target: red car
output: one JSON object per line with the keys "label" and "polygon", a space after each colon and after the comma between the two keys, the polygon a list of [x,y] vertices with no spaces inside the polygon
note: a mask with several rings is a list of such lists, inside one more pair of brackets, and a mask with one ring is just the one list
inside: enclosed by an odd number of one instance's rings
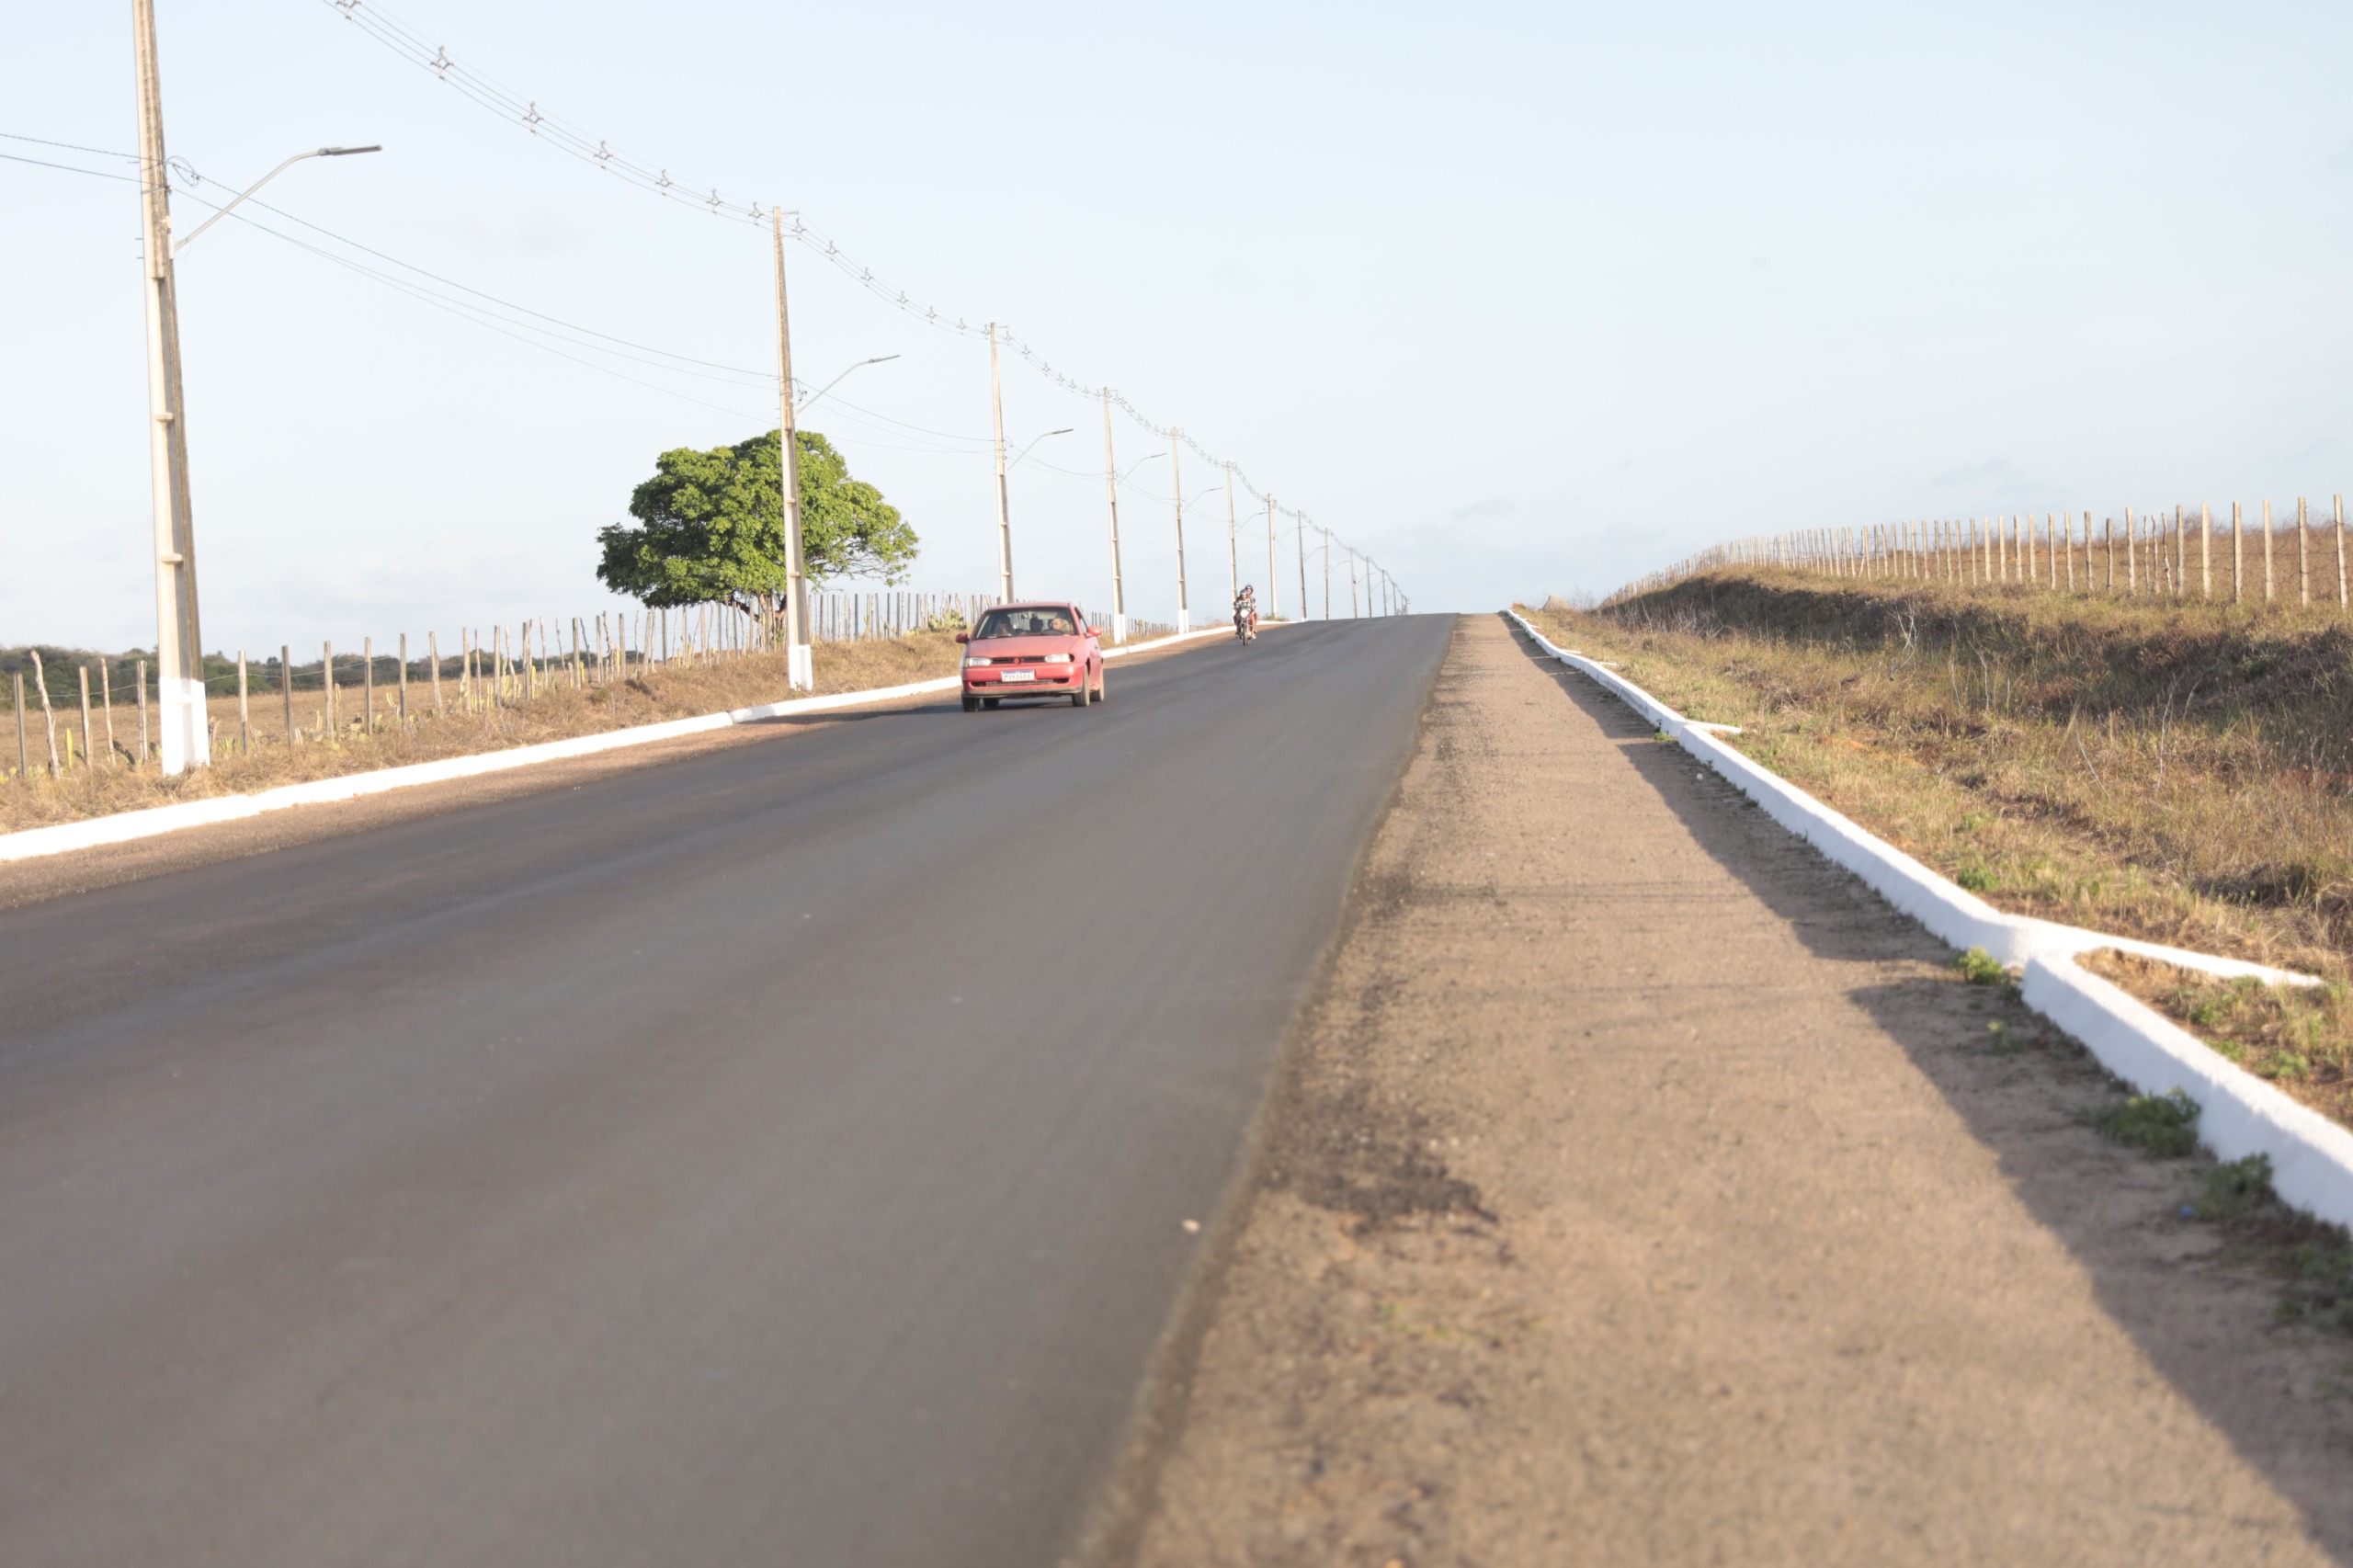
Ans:
{"label": "red car", "polygon": [[1107,699],[1098,627],[1087,625],[1077,607],[1062,601],[1004,605],[984,611],[970,634],[959,633],[956,641],[968,646],[961,671],[963,711],[997,708],[1004,699],[1062,698],[1079,709]]}

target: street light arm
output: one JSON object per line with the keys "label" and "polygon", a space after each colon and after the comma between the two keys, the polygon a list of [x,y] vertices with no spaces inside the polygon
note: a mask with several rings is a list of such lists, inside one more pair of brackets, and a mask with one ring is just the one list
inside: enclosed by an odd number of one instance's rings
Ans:
{"label": "street light arm", "polygon": [[900,358],[899,353],[865,359],[854,364],[835,377],[816,393],[802,400],[796,406],[796,412],[804,411],[812,407],[845,379],[858,369]]}
{"label": "street light arm", "polygon": [[1072,426],[1043,433],[1024,446],[1017,456],[1006,467],[1007,473],[1028,456],[1029,451],[1040,441],[1051,437],[1072,432]]}
{"label": "street light arm", "polygon": [[381,144],[362,147],[335,147],[321,148],[299,153],[286,160],[217,211],[203,223],[172,246],[172,253],[175,257],[204,232],[219,222],[294,163],[315,157],[337,156],[381,152]]}

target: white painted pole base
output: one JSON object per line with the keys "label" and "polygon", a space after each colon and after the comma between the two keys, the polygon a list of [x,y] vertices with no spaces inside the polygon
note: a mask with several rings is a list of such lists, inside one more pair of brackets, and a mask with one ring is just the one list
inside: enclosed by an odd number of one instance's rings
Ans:
{"label": "white painted pole base", "polygon": [[791,645],[789,650],[788,673],[789,687],[792,689],[804,690],[813,689],[813,648],[809,643]]}
{"label": "white painted pole base", "polygon": [[1113,617],[1112,630],[1114,642],[1123,645],[1129,639],[1128,619],[1123,613]]}
{"label": "white painted pole base", "polygon": [[1190,630],[1188,613],[1187,609],[1180,608],[1176,617],[1176,634],[1181,635],[1188,633]]}
{"label": "white painted pole base", "polygon": [[159,754],[162,772],[167,776],[178,776],[190,768],[209,766],[210,759],[204,687],[200,681],[171,676],[158,676],[158,701],[160,723]]}

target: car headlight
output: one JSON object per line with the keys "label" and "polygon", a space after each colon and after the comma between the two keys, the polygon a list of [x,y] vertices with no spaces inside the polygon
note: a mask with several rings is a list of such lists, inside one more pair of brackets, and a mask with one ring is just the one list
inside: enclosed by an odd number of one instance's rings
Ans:
{"label": "car headlight", "polygon": [[1057,653],[1044,655],[1043,662],[1049,664],[1070,664],[1073,656],[1067,653]]}
{"label": "car headlight", "polygon": [[994,663],[991,658],[983,656],[968,656],[964,662],[966,667],[988,666]]}

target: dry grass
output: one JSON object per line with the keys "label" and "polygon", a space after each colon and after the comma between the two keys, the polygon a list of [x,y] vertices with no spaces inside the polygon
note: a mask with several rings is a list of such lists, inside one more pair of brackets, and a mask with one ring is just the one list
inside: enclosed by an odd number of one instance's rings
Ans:
{"label": "dry grass", "polygon": [[[118,756],[100,768],[78,767],[51,778],[40,711],[36,705],[28,715],[29,769],[15,778],[13,714],[7,736],[11,777],[0,783],[0,831],[12,831],[185,801],[250,792],[278,785],[529,744],[779,700],[788,696],[784,657],[779,654],[725,659],[706,669],[674,664],[620,682],[574,689],[567,670],[551,671],[554,683],[528,702],[469,714],[459,708],[456,682],[443,679],[444,712],[434,713],[430,683],[411,679],[407,726],[397,721],[397,687],[378,684],[373,724],[367,723],[360,687],[338,688],[336,733],[325,736],[324,691],[297,689],[295,721],[301,739],[289,745],[279,694],[255,692],[251,699],[254,745],[241,749],[236,699],[214,698],[210,704],[216,737],[214,766],[172,779]],[[898,640],[816,644],[813,660],[817,695],[870,689],[953,675],[961,651],[949,633],[918,632]],[[115,741],[136,752],[137,710],[117,704]],[[61,753],[70,727],[79,752],[79,708],[57,711]],[[92,727],[99,753],[106,755],[104,724],[94,711]]]}
{"label": "dry grass", "polygon": [[1841,582],[1769,572],[1713,572],[1592,613],[1555,608],[1532,616],[1558,642],[1621,664],[1628,676],[1691,716],[1744,726],[1734,744],[2001,908],[2344,977],[2353,936],[2353,638],[2336,608],[2271,609],[1943,584]]}
{"label": "dry grass", "polygon": [[2270,985],[2255,979],[2224,980],[2113,950],[2085,955],[2084,965],[2162,1012],[2230,1060],[2272,1082],[2294,1098],[2342,1122],[2353,1125],[2353,988],[2339,981],[2314,987]]}

